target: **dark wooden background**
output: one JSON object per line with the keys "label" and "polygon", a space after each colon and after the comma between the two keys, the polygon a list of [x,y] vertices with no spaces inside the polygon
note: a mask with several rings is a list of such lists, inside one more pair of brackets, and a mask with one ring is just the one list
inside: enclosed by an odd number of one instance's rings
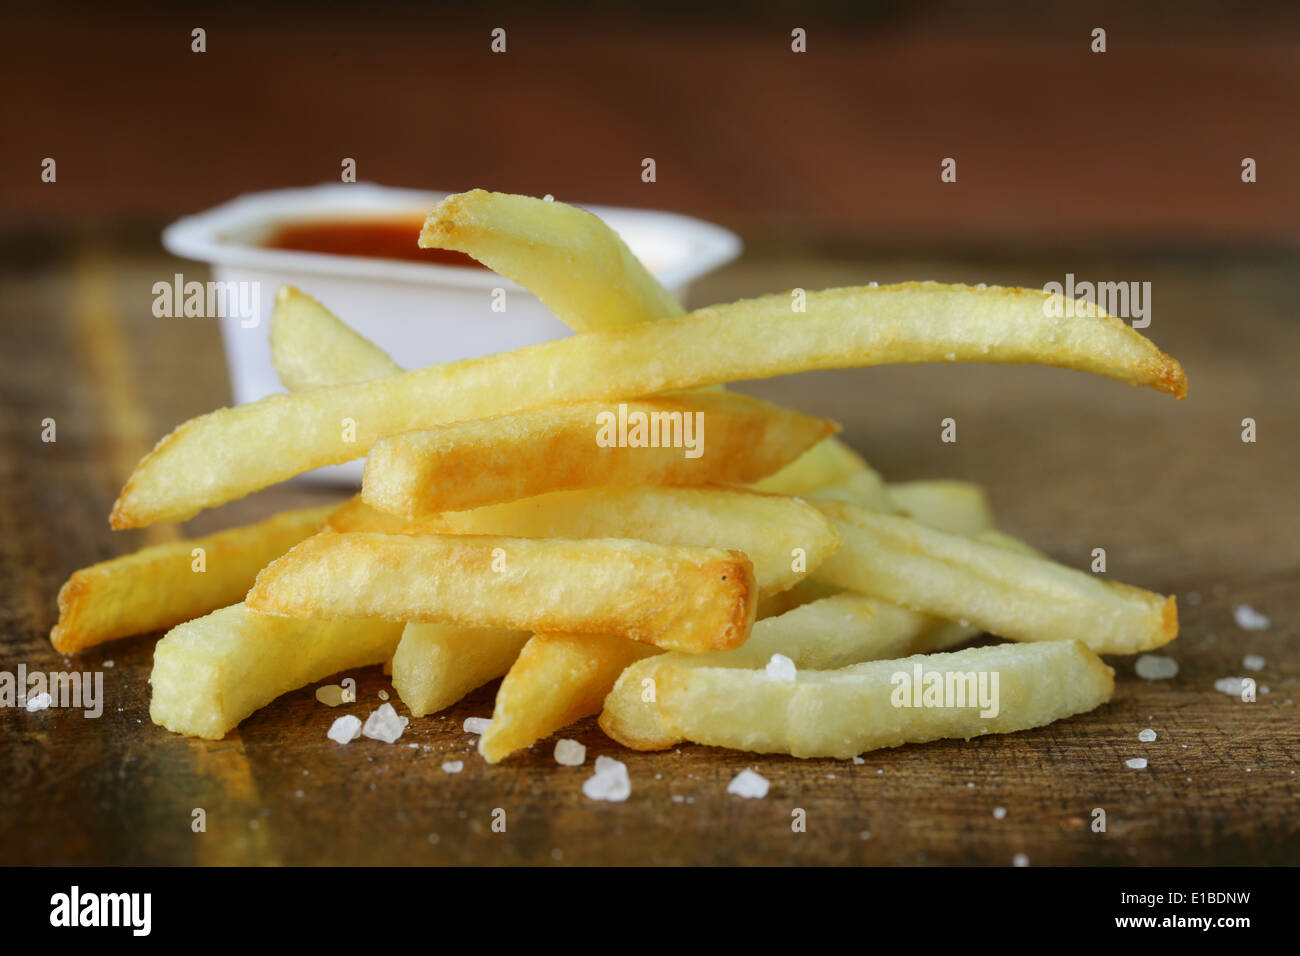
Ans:
{"label": "dark wooden background", "polygon": [[[1297,40],[1293,12],[1265,5],[1187,5],[1178,19],[1103,9],[1113,53],[1093,60],[1083,51],[1095,17],[1052,3],[963,14],[955,5],[829,5],[815,10],[806,60],[785,59],[792,13],[758,4],[744,18],[624,5],[620,17],[538,15],[508,7],[509,68],[485,56],[487,19],[446,23],[414,8],[354,15],[304,6],[255,15],[242,5],[211,13],[207,60],[187,53],[191,15],[106,13],[63,4],[15,15],[0,36],[0,72],[9,124],[0,160],[0,577],[0,667],[104,669],[105,715],[0,710],[0,863],[1007,863],[1236,864],[1296,862],[1300,547],[1297,277]],[[1176,680],[1147,684],[1118,658],[1115,700],[1099,711],[1032,732],[869,754],[864,765],[763,757],[692,747],[651,756],[620,752],[588,721],[570,735],[628,762],[634,792],[626,804],[591,803],[579,791],[590,769],[555,766],[549,745],[490,769],[471,752],[460,721],[491,712],[491,687],[440,716],[414,720],[399,744],[332,745],[323,735],[333,717],[306,689],[274,703],[218,744],[186,740],[153,727],[147,715],[152,635],[104,646],[65,663],[47,645],[58,586],[73,569],[175,533],[173,528],[110,534],[106,512],[133,462],[175,423],[230,401],[217,330],[205,320],[152,318],[150,285],[182,267],[159,252],[157,231],[171,217],[251,189],[328,180],[343,155],[358,155],[362,178],[439,189],[478,185],[665,208],[714,217],[746,234],[747,256],[694,288],[694,305],[783,288],[922,278],[1031,285],[1076,275],[1153,282],[1152,339],[1185,362],[1192,392],[1185,403],[1074,373],[1035,368],[919,367],[809,374],[751,386],[761,395],[839,419],[849,440],[891,479],[952,475],[985,483],[1004,527],[1075,567],[1105,546],[1112,577],[1179,596],[1183,634],[1167,651],[1182,664]],[[200,517],[186,531],[202,532],[341,493],[290,483]],[[1248,705],[1213,690],[1250,652],[1267,658],[1259,701]],[[773,781],[766,801],[728,797],[725,784],[746,765]],[[1231,618],[1240,601],[1271,617],[1268,631],[1242,632]],[[377,669],[359,676],[362,716],[388,684]],[[938,158],[958,155],[959,186],[938,184]],[[642,155],[658,157],[660,181],[651,188],[636,178]],[[39,160],[59,156],[59,183],[39,184]],[[1239,183],[1243,155],[1260,159],[1260,183]],[[940,443],[939,421],[957,418],[959,442]],[[1259,442],[1242,444],[1240,420],[1257,419]],[[58,420],[58,443],[39,441],[44,417]],[[1108,833],[1089,830],[1094,807],[1107,809]],[[507,833],[490,831],[493,809],[507,810]],[[807,811],[807,833],[791,832],[792,809]],[[207,833],[189,830],[196,807],[207,810]],[[461,775],[440,771],[447,757],[466,760]]]}

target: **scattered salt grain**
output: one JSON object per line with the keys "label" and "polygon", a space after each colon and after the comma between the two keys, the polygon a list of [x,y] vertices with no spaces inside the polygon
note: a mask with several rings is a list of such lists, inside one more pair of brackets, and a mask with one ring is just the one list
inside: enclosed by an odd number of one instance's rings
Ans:
{"label": "scattered salt grain", "polygon": [[463,723],[463,730],[465,733],[482,735],[486,732],[492,723],[491,718],[477,717],[467,717]]}
{"label": "scattered salt grain", "polygon": [[740,772],[727,786],[727,792],[741,797],[762,799],[767,795],[770,785],[768,780],[751,770],[747,769]]}
{"label": "scattered salt grain", "polygon": [[868,840],[872,837],[870,831],[860,831],[859,836],[858,834],[860,840]]}
{"label": "scattered salt grain", "polygon": [[595,763],[595,773],[583,783],[582,791],[589,799],[619,802],[627,800],[630,795],[630,780],[625,763],[605,756],[598,756]]}
{"label": "scattered salt grain", "polygon": [[1257,672],[1263,670],[1267,663],[1265,658],[1259,655],[1253,654],[1248,654],[1243,658],[1242,665],[1248,670]]}
{"label": "scattered salt grain", "polygon": [[26,705],[26,709],[29,713],[34,712],[43,711],[49,708],[52,702],[52,696],[47,692],[42,692],[27,700]]}
{"label": "scattered salt grain", "polygon": [[995,807],[992,812],[993,818],[1000,820],[1005,818],[1007,814],[1007,810],[1003,807]]}
{"label": "scattered salt grain", "polygon": [[356,739],[362,733],[362,723],[360,719],[352,715],[345,715],[335,720],[327,733],[328,738],[340,744],[346,744]]}
{"label": "scattered salt grain", "polygon": [[557,741],[554,751],[554,758],[557,763],[564,766],[581,766],[585,761],[586,749],[584,745],[575,740],[564,738]]}
{"label": "scattered salt grain", "polygon": [[1026,854],[1022,853],[1017,853],[1013,858],[1013,866],[1018,867],[1029,867],[1029,860]]}
{"label": "scattered salt grain", "polygon": [[456,761],[446,761],[442,763],[441,767],[444,772],[451,774],[460,773],[463,769],[464,765],[463,761],[458,760]]}
{"label": "scattered salt grain", "polygon": [[362,730],[362,734],[367,737],[389,743],[393,743],[401,736],[409,722],[409,718],[399,716],[391,704],[385,703],[369,715]]}
{"label": "scattered salt grain", "polygon": [[1152,729],[1148,728],[1140,731],[1137,738],[1142,742],[1154,742],[1157,738],[1157,733]]}
{"label": "scattered salt grain", "polygon": [[776,652],[771,657],[766,666],[765,670],[768,677],[775,680],[786,681],[795,681],[797,676],[796,667],[792,659]]}
{"label": "scattered salt grain", "polygon": [[851,759],[854,765],[863,765],[865,762],[864,758],[859,756],[855,756]]}
{"label": "scattered salt grain", "polygon": [[1177,661],[1166,656],[1150,654],[1143,654],[1138,659],[1135,665],[1135,673],[1141,678],[1148,680],[1155,680],[1168,679],[1177,675],[1179,668]]}
{"label": "scattered salt grain", "polygon": [[105,668],[111,669],[111,668],[115,667],[115,660],[105,660],[102,665]]}
{"label": "scattered salt grain", "polygon": [[343,688],[339,685],[331,684],[318,687],[315,693],[317,701],[330,707],[336,707],[344,702],[344,695]]}
{"label": "scattered salt grain", "polygon": [[378,692],[378,696],[381,700],[386,701],[390,700],[390,696],[386,690],[380,689]]}
{"label": "scattered salt grain", "polygon": [[1247,604],[1238,604],[1233,609],[1234,618],[1238,627],[1244,630],[1260,630],[1267,629],[1270,625],[1270,619]]}
{"label": "scattered salt grain", "polygon": [[1131,769],[1144,769],[1148,766],[1148,762],[1146,758],[1131,758],[1125,761],[1125,765]]}
{"label": "scattered salt grain", "polygon": [[1240,697],[1245,689],[1245,679],[1237,677],[1224,677],[1215,681],[1214,685],[1215,689],[1227,695]]}

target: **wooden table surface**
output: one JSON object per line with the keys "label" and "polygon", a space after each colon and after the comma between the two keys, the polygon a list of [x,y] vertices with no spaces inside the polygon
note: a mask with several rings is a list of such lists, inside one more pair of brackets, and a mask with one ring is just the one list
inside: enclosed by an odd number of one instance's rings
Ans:
{"label": "wooden table surface", "polygon": [[[752,392],[839,419],[849,440],[891,479],[953,476],[985,484],[1004,528],[1077,568],[1104,546],[1113,578],[1178,595],[1183,635],[1167,650],[1182,666],[1176,679],[1152,683],[1134,677],[1132,659],[1115,658],[1117,693],[1102,709],[1031,732],[868,753],[864,764],[757,756],[692,746],[655,755],[621,751],[588,720],[565,732],[589,746],[586,767],[557,767],[547,743],[493,768],[482,763],[459,727],[466,716],[490,714],[494,684],[441,715],[414,720],[398,745],[365,740],[341,748],[324,738],[333,717],[306,687],[259,712],[219,743],[183,739],[150,724],[148,681],[155,634],[102,646],[65,661],[48,644],[58,587],[72,570],[176,533],[172,528],[112,534],[105,516],[131,464],[175,423],[230,401],[217,330],[209,320],[152,318],[150,285],[175,271],[151,236],[100,236],[74,241],[19,234],[0,238],[4,410],[1,426],[0,565],[7,594],[0,610],[0,668],[103,670],[107,703],[98,721],[72,711],[0,710],[0,864],[176,864],[729,863],[1007,864],[1020,852],[1034,865],[1296,863],[1300,723],[1297,719],[1300,412],[1295,250],[1006,247],[944,250],[754,246],[744,260],[696,286],[695,304],[784,288],[920,278],[1039,286],[1066,274],[1153,282],[1152,339],[1182,360],[1192,380],[1187,402],[1071,372],[1040,368],[914,367],[816,373],[751,385]],[[194,520],[193,531],[207,531],[343,493],[290,482]],[[591,802],[579,790],[599,753],[627,761],[633,794],[625,804]],[[1264,656],[1259,701],[1248,704],[1213,689],[1216,678],[1241,675],[1244,654]],[[743,767],[757,767],[773,786],[764,801],[728,796],[725,785]],[[376,667],[357,674],[362,717],[390,685]],[[1244,602],[1271,618],[1268,630],[1241,631],[1232,614]],[[958,442],[940,442],[941,418],[958,420]],[[57,443],[40,442],[41,420],[57,419]],[[1258,442],[1241,442],[1242,418],[1258,421]],[[207,832],[191,832],[193,809],[206,810]],[[1107,832],[1089,828],[1096,807],[1107,810]],[[792,832],[794,809],[806,810],[807,832]],[[506,833],[491,830],[494,809],[506,810]],[[440,770],[446,758],[465,760],[459,776]],[[1145,771],[1124,767],[1136,755],[1150,759]],[[1159,734],[1152,744],[1137,740],[1147,726]]]}

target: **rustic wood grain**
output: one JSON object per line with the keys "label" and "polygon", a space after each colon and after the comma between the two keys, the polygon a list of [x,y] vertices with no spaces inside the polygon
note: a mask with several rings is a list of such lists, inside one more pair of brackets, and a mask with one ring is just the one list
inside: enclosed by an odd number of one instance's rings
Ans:
{"label": "rustic wood grain", "polygon": [[[483,764],[460,727],[465,716],[491,714],[492,686],[441,715],[414,720],[395,746],[365,740],[340,748],[323,736],[333,716],[305,689],[273,703],[216,744],[173,736],[148,721],[148,679],[154,635],[112,643],[65,661],[48,646],[58,586],[73,569],[144,544],[147,532],[110,533],[105,515],[132,459],[177,422],[230,401],[216,328],[202,319],[154,320],[149,285],[174,270],[151,240],[73,246],[13,235],[0,241],[4,417],[0,419],[0,569],[7,591],[0,613],[0,667],[104,669],[107,703],[98,721],[67,711],[0,711],[0,863],[439,864],[454,863],[1007,864],[1020,852],[1034,864],[1294,864],[1300,728],[1296,710],[1300,510],[1297,500],[1300,328],[1294,309],[1295,253],[1272,249],[1164,253],[1135,249],[1010,248],[962,250],[803,249],[766,244],[694,290],[699,303],[781,288],[914,278],[1041,284],[1066,273],[1153,281],[1155,313],[1149,335],[1185,362],[1192,391],[1186,403],[1073,373],[1033,368],[893,368],[813,374],[754,385],[747,390],[841,420],[847,438],[893,479],[954,475],[986,484],[1003,525],[1066,563],[1085,567],[1091,547],[1106,547],[1112,577],[1179,596],[1183,635],[1168,650],[1182,665],[1175,680],[1150,683],[1134,677],[1131,659],[1116,658],[1117,694],[1103,709],[1037,731],[868,754],[864,763],[761,757],[691,746],[657,755],[620,751],[588,720],[564,733],[589,745],[585,768],[557,767],[548,742],[493,768]],[[341,493],[290,483],[200,517],[191,530],[202,532]],[[579,790],[598,753],[627,761],[634,791],[626,804],[592,803]],[[1215,678],[1241,674],[1244,653],[1264,656],[1259,702],[1249,705],[1213,690]],[[731,777],[752,765],[773,782],[768,798],[750,802],[724,793]],[[346,709],[364,716],[389,684],[377,668],[357,675],[361,702]],[[1247,602],[1272,618],[1270,629],[1245,633],[1233,623],[1232,606]],[[939,420],[957,418],[958,443],[940,443]],[[1240,419],[1257,418],[1259,442],[1240,442]],[[1094,807],[1107,809],[1109,831],[1094,834],[1089,825]],[[57,419],[58,443],[40,442],[40,420]],[[190,832],[191,810],[207,810],[207,833]],[[793,809],[807,811],[807,833],[791,832]],[[491,831],[493,809],[506,810],[507,832]],[[447,758],[465,760],[458,776],[440,770]],[[1124,768],[1131,756],[1149,757],[1148,770]],[[1156,743],[1138,743],[1143,727],[1158,731]]]}

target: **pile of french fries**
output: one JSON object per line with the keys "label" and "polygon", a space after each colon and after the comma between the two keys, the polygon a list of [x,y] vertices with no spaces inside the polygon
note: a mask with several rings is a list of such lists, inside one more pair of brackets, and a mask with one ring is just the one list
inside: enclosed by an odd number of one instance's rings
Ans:
{"label": "pile of french fries", "polygon": [[[314,468],[367,456],[362,494],[336,507],[291,512],[205,538],[161,545],[76,572],[60,592],[53,646],[68,654],[126,635],[169,629],[154,649],[151,719],[173,732],[215,740],[279,696],[347,669],[383,664],[413,717],[438,712],[489,681],[502,678],[480,753],[494,763],[591,714],[611,738],[633,749],[663,749],[684,741],[793,756],[847,758],[877,747],[1029,729],[1100,706],[1113,692],[1113,673],[1097,654],[1137,654],[1177,636],[1175,600],[1063,567],[996,529],[983,490],[958,480],[889,484],[835,437],[836,424],[721,389],[723,383],[814,369],[916,362],[1034,362],[1088,371],[1183,397],[1187,381],[1179,364],[1121,321],[1083,303],[1045,310],[1043,291],[918,283],[768,296],[684,313],[610,228],[588,212],[562,203],[474,190],[439,202],[418,237],[421,246],[460,250],[533,292],[578,335],[497,355],[406,371],[303,292],[279,290],[270,329],[274,363],[288,392],[196,418],[163,439],[130,476],[110,516],[115,529],[180,520]],[[899,707],[894,691],[899,672],[950,683],[978,673],[998,675],[997,712],[970,706]],[[614,447],[596,441],[600,421],[635,413],[675,437],[692,421],[703,422],[698,456],[669,441],[657,447]],[[1007,642],[953,651],[983,631]],[[193,548],[206,550],[206,571],[192,570]]]}

